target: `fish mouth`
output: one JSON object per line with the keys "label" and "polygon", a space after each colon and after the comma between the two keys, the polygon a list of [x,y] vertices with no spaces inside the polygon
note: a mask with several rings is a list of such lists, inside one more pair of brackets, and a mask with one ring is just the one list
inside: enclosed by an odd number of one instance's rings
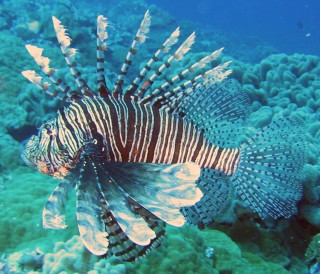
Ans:
{"label": "fish mouth", "polygon": [[53,176],[54,173],[51,170],[48,164],[44,161],[39,160],[36,164],[36,166],[37,170],[43,174],[47,174],[51,176]]}
{"label": "fish mouth", "polygon": [[27,150],[23,151],[21,156],[27,165],[39,171],[40,173],[48,175],[59,179],[63,179],[69,172],[70,168],[66,166],[62,166],[58,168],[53,167],[52,165],[40,159],[38,160],[32,160],[28,157],[29,155],[28,151]]}

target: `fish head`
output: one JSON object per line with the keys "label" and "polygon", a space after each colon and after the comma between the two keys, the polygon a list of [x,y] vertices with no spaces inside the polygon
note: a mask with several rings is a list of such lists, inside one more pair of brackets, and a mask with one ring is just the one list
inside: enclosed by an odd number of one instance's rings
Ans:
{"label": "fish head", "polygon": [[59,135],[56,119],[52,119],[41,126],[39,130],[38,135],[34,135],[29,139],[21,156],[25,163],[29,166],[36,169],[40,172],[60,179],[64,178],[72,167],[72,161],[67,150],[59,141],[58,135]]}

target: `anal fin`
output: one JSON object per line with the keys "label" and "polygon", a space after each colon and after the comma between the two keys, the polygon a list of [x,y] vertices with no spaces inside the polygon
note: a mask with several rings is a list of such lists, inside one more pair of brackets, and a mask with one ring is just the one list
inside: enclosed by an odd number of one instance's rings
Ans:
{"label": "anal fin", "polygon": [[213,221],[215,217],[219,216],[227,207],[230,204],[231,196],[233,192],[233,188],[229,181],[230,177],[219,171],[211,169],[204,169],[201,171],[201,175],[197,182],[198,186],[204,194],[203,198],[198,202],[194,205],[190,207],[186,207],[182,208],[182,212],[189,222],[196,225],[200,223],[207,224]]}

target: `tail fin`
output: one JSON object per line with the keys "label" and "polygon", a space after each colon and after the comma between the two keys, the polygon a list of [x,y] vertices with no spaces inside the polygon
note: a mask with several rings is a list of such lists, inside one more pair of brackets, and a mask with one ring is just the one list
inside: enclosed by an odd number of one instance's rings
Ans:
{"label": "tail fin", "polygon": [[305,144],[302,130],[296,121],[291,117],[282,117],[264,128],[241,146],[240,153],[240,159],[238,168],[232,178],[231,178],[240,197],[255,211],[263,218],[271,217],[275,219],[281,217],[288,218],[296,212],[296,203],[300,200],[302,193],[302,178],[301,173],[305,160]]}

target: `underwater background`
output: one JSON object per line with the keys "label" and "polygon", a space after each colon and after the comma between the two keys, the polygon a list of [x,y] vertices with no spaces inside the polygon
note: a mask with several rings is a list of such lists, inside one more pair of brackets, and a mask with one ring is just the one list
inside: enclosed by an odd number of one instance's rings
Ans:
{"label": "underwater background", "polygon": [[207,27],[213,27],[220,30],[229,35],[235,35],[242,36],[242,39],[259,38],[264,42],[274,46],[278,52],[283,52],[288,54],[299,53],[320,55],[320,37],[319,20],[320,2],[316,0],[277,0],[261,1],[249,0],[245,1],[241,0],[180,0],[176,1],[164,0],[147,0],[147,3],[154,4],[166,9],[178,20],[191,20]]}
{"label": "underwater background", "polygon": [[[139,0],[81,1],[9,0],[0,2],[0,113],[0,273],[320,273],[320,146],[320,5],[319,1],[276,0],[272,1],[208,0],[197,1]],[[64,231],[43,230],[41,222],[42,208],[58,181],[26,167],[20,157],[25,142],[43,122],[53,117],[62,104],[38,90],[21,75],[22,70],[37,68],[23,45],[30,43],[44,48],[55,67],[64,69],[65,65],[58,46],[52,24],[51,15],[58,17],[68,29],[73,39],[73,44],[80,52],[79,62],[84,75],[88,80],[95,73],[96,49],[95,25],[97,16],[103,13],[110,21],[106,75],[111,81],[117,74],[142,18],[148,8],[153,19],[148,40],[135,60],[135,64],[143,63],[176,27],[181,26],[183,38],[196,30],[196,42],[188,56],[188,61],[197,56],[196,52],[210,52],[224,46],[224,54],[221,61],[232,60],[232,77],[238,80],[252,101],[248,126],[258,129],[268,124],[282,113],[292,113],[303,125],[308,137],[307,163],[304,168],[304,194],[295,216],[289,220],[263,221],[247,208],[235,197],[228,210],[206,229],[200,229],[187,225],[181,228],[169,227],[161,247],[135,263],[124,263],[114,259],[100,259],[86,251],[79,238],[76,224],[73,195],[68,203],[67,222],[70,226]]]}

